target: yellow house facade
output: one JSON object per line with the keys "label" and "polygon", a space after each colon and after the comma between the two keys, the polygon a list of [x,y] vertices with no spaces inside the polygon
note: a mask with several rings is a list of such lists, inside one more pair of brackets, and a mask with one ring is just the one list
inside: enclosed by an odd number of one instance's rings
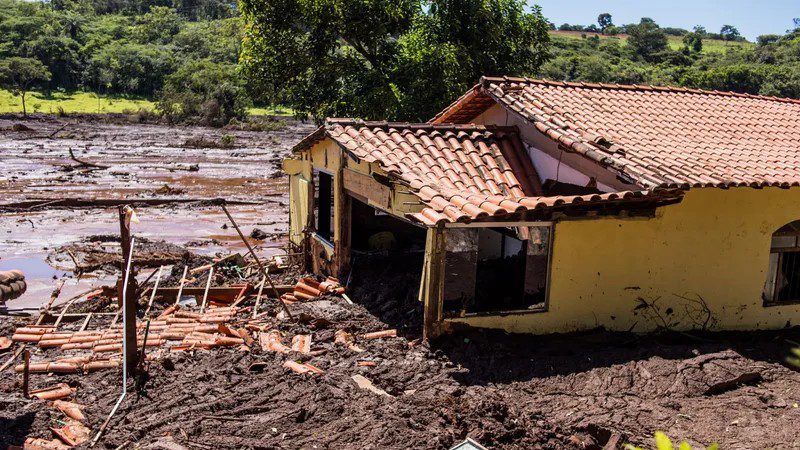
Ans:
{"label": "yellow house facade", "polygon": [[800,321],[800,250],[800,151],[800,103],[779,99],[667,88],[567,84],[524,79],[484,78],[481,83],[427,124],[399,124],[333,120],[297,145],[283,166],[290,176],[290,240],[305,251],[311,269],[347,278],[353,253],[420,252],[423,266],[418,299],[424,306],[424,333],[430,338],[468,326],[537,334],[578,331],[601,327],[615,331],[770,329],[797,325]]}

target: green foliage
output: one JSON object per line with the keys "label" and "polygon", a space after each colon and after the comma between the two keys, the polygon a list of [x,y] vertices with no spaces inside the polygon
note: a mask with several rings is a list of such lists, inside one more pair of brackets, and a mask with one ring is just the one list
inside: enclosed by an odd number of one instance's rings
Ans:
{"label": "green foliage", "polygon": [[140,43],[145,44],[153,43],[158,44],[168,44],[176,34],[180,31],[182,19],[174,9],[161,6],[151,7],[148,12],[136,19],[136,24],[133,28],[132,33],[133,38]]}
{"label": "green foliage", "polygon": [[[669,437],[664,433],[658,430],[655,434],[655,450],[692,450],[691,445],[685,441],[681,442],[677,448],[673,444]],[[643,448],[637,447],[630,444],[625,444],[625,450],[644,450]],[[718,450],[718,444],[712,444],[705,449],[708,450]]]}
{"label": "green foliage", "polygon": [[87,63],[84,80],[85,84],[100,91],[123,93],[133,95],[151,96],[161,89],[165,77],[174,71],[177,64],[171,51],[167,48],[123,41],[115,41],[99,49]]}
{"label": "green foliage", "polygon": [[652,19],[642,18],[638,25],[631,25],[627,26],[628,44],[633,53],[645,60],[651,62],[659,60],[660,56],[668,49],[667,36]]}
{"label": "green foliage", "polygon": [[241,63],[251,85],[264,100],[287,103],[298,112],[320,118],[332,115],[415,120],[426,120],[464,91],[485,74],[521,74],[534,72],[546,58],[548,41],[547,24],[537,7],[527,13],[521,0],[474,0],[455,2],[439,0],[423,3],[418,0],[278,0],[243,0],[242,8],[248,21]]}
{"label": "green foliage", "polygon": [[[186,0],[176,4],[178,9],[173,9],[172,0],[55,0],[48,3],[28,2],[17,0],[0,0],[0,60],[9,57],[28,57],[41,62],[52,75],[49,81],[36,85],[51,94],[58,90],[71,92],[85,90],[117,95],[154,97],[162,88],[166,77],[187,61],[205,59],[227,66],[230,72],[236,66],[241,45],[242,25],[234,7],[225,0]],[[210,16],[227,18],[197,22],[189,21]]]}
{"label": "green foliage", "polygon": [[696,32],[691,32],[683,35],[682,41],[687,52],[701,53],[703,48],[702,35]]}
{"label": "green foliage", "polygon": [[613,22],[611,14],[607,13],[603,13],[598,16],[597,20],[598,24],[603,31],[607,30],[609,27],[613,26]]}
{"label": "green foliage", "polygon": [[39,61],[32,58],[10,57],[0,61],[0,87],[11,90],[15,95],[19,95],[22,100],[23,114],[27,114],[26,104],[25,101],[28,90],[38,84],[42,84],[47,82],[51,79],[51,74],[45,65]]}
{"label": "green foliage", "polygon": [[222,126],[227,124],[233,119],[245,119],[250,102],[234,67],[206,60],[187,62],[166,78],[165,86],[159,97],[158,108],[169,120],[195,119],[204,125]]}
{"label": "green foliage", "polygon": [[741,38],[741,34],[737,28],[731,25],[722,25],[721,29],[719,34],[721,35],[723,39],[729,41],[733,41],[737,40]]}

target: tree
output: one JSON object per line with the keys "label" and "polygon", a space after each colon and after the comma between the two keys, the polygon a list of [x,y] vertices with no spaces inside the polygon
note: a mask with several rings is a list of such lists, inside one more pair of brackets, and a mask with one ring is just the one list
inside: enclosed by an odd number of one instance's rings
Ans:
{"label": "tree", "polygon": [[613,23],[611,14],[607,13],[603,13],[598,16],[597,20],[598,24],[603,32],[605,33],[606,29],[611,26],[613,26]]}
{"label": "tree", "polygon": [[150,8],[150,11],[136,18],[137,24],[134,28],[133,33],[137,40],[143,44],[166,44],[171,42],[173,36],[177,34],[180,30],[182,19],[173,8],[160,6]]}
{"label": "tree", "polygon": [[242,0],[241,5],[247,24],[240,64],[251,85],[262,100],[284,102],[301,114],[311,114],[318,119],[331,115],[412,120],[427,120],[478,80],[481,75],[492,74],[522,75],[534,73],[547,57],[548,25],[537,6],[526,12],[524,0],[465,0],[456,2],[445,0],[373,0],[366,2],[358,0]]}
{"label": "tree", "polygon": [[47,82],[51,79],[51,74],[43,63],[33,58],[11,57],[0,61],[0,86],[5,88],[11,90],[14,95],[21,95],[23,110],[23,115],[27,116],[26,103],[26,94],[31,87]]}
{"label": "tree", "polygon": [[218,64],[208,60],[200,60],[187,62],[166,78],[164,88],[159,97],[158,109],[171,120],[198,118],[204,125],[224,126],[234,119],[245,119],[250,100],[246,94],[242,81],[236,72],[235,66]]}
{"label": "tree", "polygon": [[668,43],[666,35],[652,19],[646,18],[642,18],[638,25],[630,25],[627,27],[628,39],[628,44],[634,53],[647,61],[655,61],[659,53],[665,51],[668,47]]}
{"label": "tree", "polygon": [[682,42],[683,40],[684,47],[687,51],[697,53],[701,53],[703,45],[702,42],[702,35],[697,32],[690,32],[683,36]]}
{"label": "tree", "polygon": [[739,30],[735,27],[731,25],[723,25],[720,30],[720,34],[724,40],[729,41],[734,41],[740,39],[741,36]]}

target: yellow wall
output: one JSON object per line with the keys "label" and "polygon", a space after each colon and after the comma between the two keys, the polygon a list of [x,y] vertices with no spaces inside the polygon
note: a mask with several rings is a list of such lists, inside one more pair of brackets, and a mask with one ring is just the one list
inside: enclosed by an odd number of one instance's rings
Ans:
{"label": "yellow wall", "polygon": [[[761,293],[765,282],[771,234],[784,224],[800,218],[800,189],[753,188],[735,188],[727,190],[709,188],[690,190],[682,203],[658,209],[656,218],[611,218],[562,221],[555,225],[548,312],[451,320],[479,326],[504,329],[514,332],[550,333],[583,330],[601,326],[614,330],[648,331],[657,328],[649,309],[634,311],[639,296],[649,301],[659,298],[657,304],[668,319],[676,322],[675,330],[696,328],[690,317],[701,318],[701,314],[687,314],[686,309],[696,305],[676,297],[703,298],[711,309],[715,322],[712,329],[783,328],[787,323],[800,324],[800,305],[763,307]],[[673,308],[673,315],[666,315],[667,308]]]}

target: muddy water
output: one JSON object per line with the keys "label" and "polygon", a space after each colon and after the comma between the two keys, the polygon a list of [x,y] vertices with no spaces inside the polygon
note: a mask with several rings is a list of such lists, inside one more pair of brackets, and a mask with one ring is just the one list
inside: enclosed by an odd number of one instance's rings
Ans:
{"label": "muddy water", "polygon": [[[291,121],[284,129],[273,132],[245,132],[193,127],[87,122],[41,118],[29,120],[0,119],[0,204],[33,199],[86,198],[220,198],[254,201],[259,205],[228,206],[230,211],[246,234],[256,227],[268,233],[284,233],[287,227],[288,203],[285,178],[281,177],[279,163],[288,153],[292,145],[313,129],[311,125]],[[59,301],[86,289],[114,282],[114,274],[88,274],[78,279],[70,272],[49,266],[44,260],[53,248],[93,235],[119,234],[117,208],[88,209],[58,209],[24,212],[0,213],[0,270],[21,269],[26,273],[29,288],[23,296],[7,303],[8,308],[35,308],[46,302],[58,278],[67,278]],[[232,227],[222,227],[229,221],[218,207],[190,205],[170,205],[159,207],[142,208],[137,211],[140,222],[132,226],[134,235],[183,245],[200,254],[222,254],[246,250]],[[185,144],[191,139],[220,143],[224,134],[233,136],[234,148],[188,148]],[[75,169],[76,162],[69,157],[70,147],[79,159],[110,166],[104,170]],[[279,240],[253,241],[265,255],[278,253],[284,241]],[[32,131],[12,131],[12,125],[22,123]],[[197,171],[184,170],[194,165]]]}

